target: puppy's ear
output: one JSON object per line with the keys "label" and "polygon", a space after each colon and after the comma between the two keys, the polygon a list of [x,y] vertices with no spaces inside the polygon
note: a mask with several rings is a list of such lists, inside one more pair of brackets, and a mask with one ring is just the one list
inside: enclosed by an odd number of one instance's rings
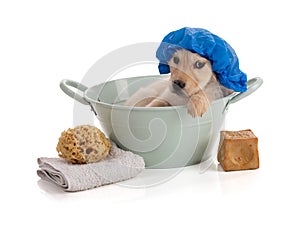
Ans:
{"label": "puppy's ear", "polygon": [[214,72],[212,76],[212,81],[213,81],[218,84],[219,84],[220,87],[224,97],[225,97],[233,93],[234,91],[225,87],[221,85],[219,81],[217,80],[216,75]]}
{"label": "puppy's ear", "polygon": [[211,80],[212,81],[216,83],[220,83],[219,82],[216,76],[215,72],[213,72]]}
{"label": "puppy's ear", "polygon": [[224,97],[225,97],[233,93],[234,91],[225,87],[221,85],[220,86]]}

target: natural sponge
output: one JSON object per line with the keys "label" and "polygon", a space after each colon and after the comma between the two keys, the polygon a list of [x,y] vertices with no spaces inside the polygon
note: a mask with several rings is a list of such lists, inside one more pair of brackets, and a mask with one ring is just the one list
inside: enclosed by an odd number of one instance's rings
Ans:
{"label": "natural sponge", "polygon": [[86,125],[82,125],[76,127],[72,129],[70,128],[67,130],[62,132],[57,145],[56,149],[60,157],[65,159],[72,163],[76,164],[80,164],[97,162],[106,157],[111,147],[111,143],[99,129],[93,126]]}

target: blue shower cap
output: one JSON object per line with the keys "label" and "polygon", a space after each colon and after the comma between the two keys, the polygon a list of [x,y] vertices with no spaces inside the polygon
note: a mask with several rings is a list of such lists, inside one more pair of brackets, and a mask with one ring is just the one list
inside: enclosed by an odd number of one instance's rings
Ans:
{"label": "blue shower cap", "polygon": [[200,28],[193,28],[185,27],[175,31],[174,31],[165,36],[156,52],[156,56],[160,62],[158,67],[161,74],[165,74],[170,72],[170,69],[167,63],[171,58],[176,50],[185,49],[198,54],[211,61],[212,69],[216,74],[219,81],[224,87],[231,89],[237,92],[243,92],[247,90],[247,76],[239,68],[239,63],[237,55],[231,46],[224,40],[216,35],[213,34],[207,30]]}

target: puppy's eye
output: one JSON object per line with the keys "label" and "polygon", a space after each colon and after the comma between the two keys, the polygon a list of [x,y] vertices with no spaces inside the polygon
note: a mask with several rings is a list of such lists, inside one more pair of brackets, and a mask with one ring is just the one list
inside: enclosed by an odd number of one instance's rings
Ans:
{"label": "puppy's eye", "polygon": [[173,59],[173,62],[176,64],[180,63],[179,62],[179,58],[175,56]]}
{"label": "puppy's eye", "polygon": [[194,68],[200,69],[201,68],[206,64],[200,61],[196,61],[194,65]]}

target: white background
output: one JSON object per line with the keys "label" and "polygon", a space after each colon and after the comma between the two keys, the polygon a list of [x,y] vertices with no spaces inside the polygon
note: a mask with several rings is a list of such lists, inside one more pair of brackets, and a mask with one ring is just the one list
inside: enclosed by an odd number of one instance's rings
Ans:
{"label": "white background", "polygon": [[[299,152],[299,95],[298,91],[300,39],[299,30],[299,4],[295,1],[261,1],[203,0],[193,1],[110,1],[12,1],[0,1],[0,42],[1,112],[1,188],[0,192],[1,223],[8,227],[24,226],[37,227],[161,227],[245,227],[272,226],[299,227]],[[198,166],[189,167],[170,181],[152,188],[135,189],[114,185],[77,193],[64,193],[38,179],[36,158],[42,156],[57,157],[55,149],[58,138],[62,130],[73,126],[73,101],[61,92],[58,85],[61,79],[66,78],[80,81],[89,68],[101,57],[118,48],[140,42],[158,42],[169,32],[185,26],[205,28],[227,40],[237,52],[242,70],[247,73],[249,78],[260,76],[265,80],[263,86],[251,96],[231,106],[227,118],[227,130],[251,128],[258,137],[261,163],[261,168],[254,171],[224,173],[215,163],[205,174],[199,174]],[[146,67],[144,75],[157,73],[157,67]]]}

